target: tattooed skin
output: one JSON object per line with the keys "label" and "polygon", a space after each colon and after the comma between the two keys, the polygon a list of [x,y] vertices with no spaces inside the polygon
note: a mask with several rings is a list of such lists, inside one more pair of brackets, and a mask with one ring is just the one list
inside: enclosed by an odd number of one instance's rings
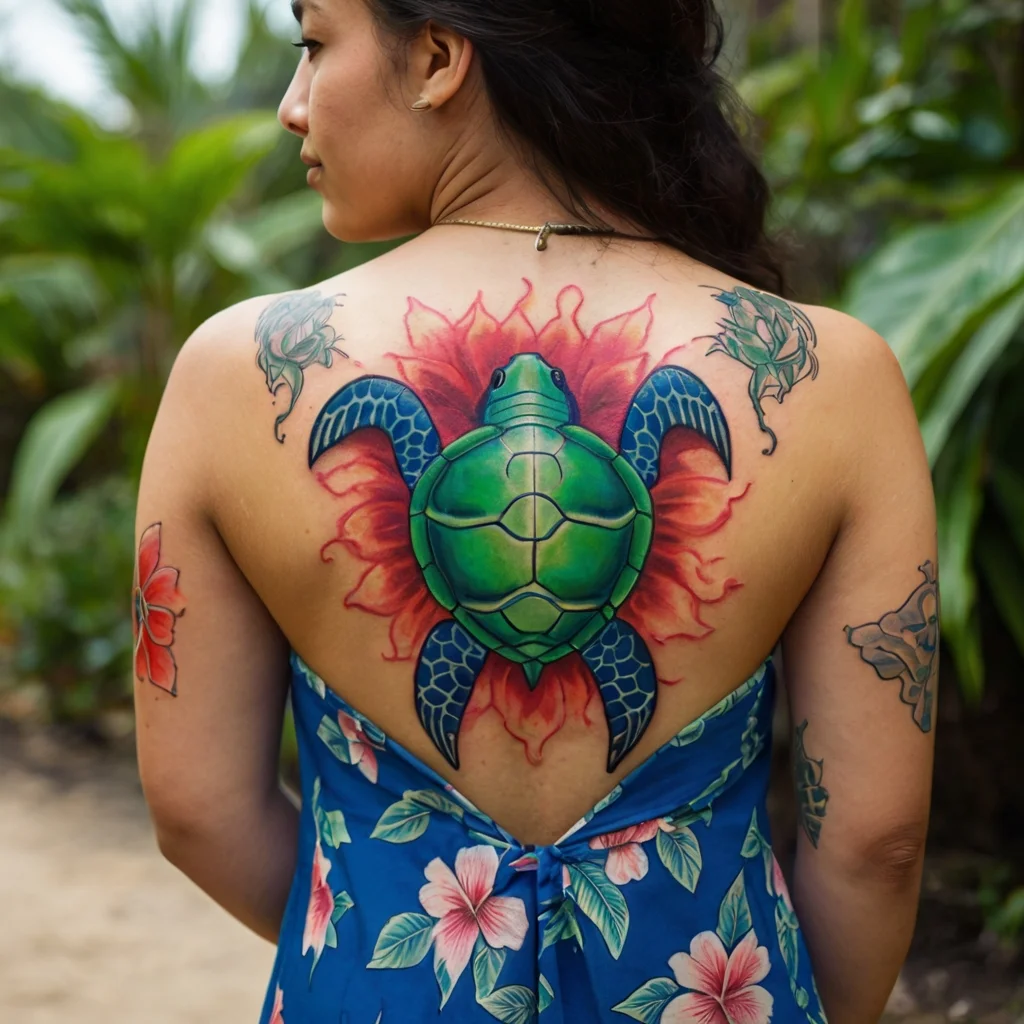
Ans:
{"label": "tattooed skin", "polygon": [[826,805],[830,795],[822,784],[823,770],[823,760],[815,760],[806,754],[803,737],[809,721],[805,720],[795,729],[793,745],[794,775],[800,822],[811,844],[817,849],[820,839],[822,822],[826,814]]}
{"label": "tattooed skin", "polygon": [[901,700],[913,708],[913,720],[924,733],[932,728],[937,655],[939,644],[939,591],[933,563],[929,560],[918,568],[925,578],[898,610],[888,612],[877,621],[854,627],[844,626],[848,643],[860,649],[862,659],[872,666],[882,680],[900,679],[901,684]]}
{"label": "tattooed skin", "polygon": [[335,353],[346,359],[348,355],[334,344],[341,338],[328,322],[341,296],[322,296],[318,291],[291,293],[278,299],[265,309],[257,321],[255,339],[259,347],[256,363],[265,374],[268,389],[275,397],[282,386],[289,388],[289,406],[275,419],[275,436],[282,444],[286,437],[279,431],[283,422],[293,410],[303,386],[303,371],[315,363],[331,368]]}
{"label": "tattooed skin", "polygon": [[141,537],[134,578],[133,599],[134,667],[139,681],[146,681],[176,696],[176,664],[172,651],[176,620],[185,614],[185,598],[178,588],[179,570],[166,565],[160,566],[161,524],[155,523],[148,527]]}
{"label": "tattooed skin", "polygon": [[492,317],[480,299],[455,323],[410,298],[406,324],[410,345],[393,358],[394,374],[362,376],[341,388],[323,405],[310,434],[309,463],[322,485],[339,499],[338,532],[322,552],[338,544],[367,565],[345,604],[392,619],[390,660],[410,660],[419,720],[442,755],[457,769],[459,731],[493,709],[536,764],[547,739],[571,720],[589,724],[604,711],[609,727],[608,771],[612,771],[640,739],[654,712],[658,680],[655,654],[666,644],[702,638],[713,630],[700,619],[700,608],[739,587],[700,549],[730,519],[732,503],[747,492],[731,493],[731,440],[722,407],[699,377],[672,362],[673,351],[652,368],[644,346],[653,320],[651,300],[584,333],[579,327],[580,289],[570,286],[557,297],[558,314],[538,330],[525,315],[526,295],[503,321]]}
{"label": "tattooed skin", "polygon": [[777,446],[777,436],[766,424],[763,403],[766,397],[774,397],[781,405],[785,396],[802,378],[818,376],[818,360],[813,350],[818,342],[814,327],[805,314],[782,299],[744,287],[737,287],[733,290],[719,293],[715,298],[729,310],[724,319],[719,321],[720,333],[710,336],[714,341],[706,354],[721,352],[740,362],[752,371],[749,392],[761,430],[772,439],[762,454],[771,455]]}

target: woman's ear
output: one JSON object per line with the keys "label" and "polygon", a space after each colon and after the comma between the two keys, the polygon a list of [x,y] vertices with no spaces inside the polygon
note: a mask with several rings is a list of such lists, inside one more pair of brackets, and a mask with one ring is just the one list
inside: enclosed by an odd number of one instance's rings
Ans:
{"label": "woman's ear", "polygon": [[[408,70],[408,88],[417,102],[424,101],[433,109],[437,109],[457,94],[469,74],[475,50],[470,40],[452,30],[429,21],[409,45],[407,66]],[[416,109],[427,109],[423,106]]]}

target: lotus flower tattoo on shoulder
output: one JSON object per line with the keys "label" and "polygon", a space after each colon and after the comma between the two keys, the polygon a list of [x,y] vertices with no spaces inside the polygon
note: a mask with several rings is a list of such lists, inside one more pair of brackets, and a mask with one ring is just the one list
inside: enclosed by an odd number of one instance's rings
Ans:
{"label": "lotus flower tattoo on shoulder", "polygon": [[770,456],[777,448],[777,436],[766,423],[763,405],[765,398],[773,396],[780,404],[797,383],[809,376],[815,378],[818,372],[818,361],[814,352],[817,342],[816,331],[807,315],[781,298],[744,287],[718,293],[715,298],[729,311],[718,325],[722,331],[709,337],[713,342],[706,354],[721,352],[747,366],[752,372],[749,384],[749,392],[761,430],[770,437],[770,445],[762,453]]}
{"label": "lotus flower tattoo on shoulder", "polygon": [[275,438],[283,443],[285,439],[280,427],[293,410],[303,387],[303,371],[316,363],[331,368],[334,354],[346,359],[349,355],[335,345],[340,337],[329,321],[342,295],[325,296],[316,290],[288,294],[271,303],[259,317],[255,330],[255,339],[259,347],[257,364],[265,374],[268,389],[275,397],[283,385],[288,387],[288,406],[275,419]]}
{"label": "lotus flower tattoo on shoulder", "polygon": [[931,730],[932,722],[937,658],[939,642],[939,597],[938,584],[933,563],[929,560],[918,568],[925,578],[899,609],[885,613],[878,621],[854,627],[846,626],[845,630],[849,644],[860,649],[862,659],[872,666],[882,680],[900,679],[901,685],[900,699],[913,708],[913,719],[923,733]]}

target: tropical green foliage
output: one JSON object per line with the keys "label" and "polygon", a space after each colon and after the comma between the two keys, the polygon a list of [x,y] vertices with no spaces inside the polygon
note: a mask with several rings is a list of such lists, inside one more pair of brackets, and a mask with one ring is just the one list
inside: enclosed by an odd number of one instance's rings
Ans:
{"label": "tropical green foliage", "polygon": [[51,714],[59,718],[91,718],[99,709],[124,703],[130,695],[132,641],[129,601],[133,559],[135,488],[129,479],[113,477],[65,498],[44,511],[31,533],[12,550],[0,551],[0,606],[3,610],[3,632],[11,632],[15,638],[13,668],[18,677],[43,682],[49,698]]}
{"label": "tropical green foliage", "polygon": [[[83,602],[105,604],[107,619],[93,617],[100,636],[114,619],[126,623],[133,531],[118,533],[123,555],[97,561],[96,552],[112,547],[121,509],[105,524],[96,509],[110,507],[106,490],[90,491],[94,481],[109,480],[119,493],[131,491],[166,375],[182,342],[201,322],[222,308],[254,294],[289,289],[362,258],[326,239],[317,196],[305,190],[296,147],[275,122],[274,107],[292,72],[294,53],[269,30],[261,9],[251,2],[237,73],[221,86],[208,85],[194,73],[187,58],[195,32],[195,0],[186,0],[167,27],[155,16],[129,39],[121,34],[97,0],[62,0],[101,59],[103,69],[129,115],[126,127],[113,131],[31,87],[0,81],[0,389],[20,394],[30,415],[10,467],[0,457],[0,475],[9,476],[0,521],[0,634],[15,636],[18,670],[45,679],[62,713],[92,711],[87,700],[67,700],[63,679],[76,668],[81,686],[109,697],[108,664],[84,653],[86,620],[67,611]],[[76,497],[53,501],[73,471],[82,489]],[[119,690],[127,693],[131,675],[122,663]]]}
{"label": "tropical green foliage", "polygon": [[753,65],[738,87],[760,117],[765,160],[777,193],[776,216],[800,243],[795,276],[803,293],[815,289],[879,331],[893,346],[912,390],[935,480],[938,511],[943,634],[954,656],[961,687],[969,697],[981,694],[985,665],[978,618],[979,577],[1024,654],[1024,459],[1015,440],[1021,426],[1019,395],[1024,394],[1024,152],[1020,120],[1024,97],[1024,4],[1010,0],[907,0],[881,8],[861,0],[844,0],[836,5],[835,24],[820,49],[777,53],[795,8],[786,4],[754,34],[751,45]]}

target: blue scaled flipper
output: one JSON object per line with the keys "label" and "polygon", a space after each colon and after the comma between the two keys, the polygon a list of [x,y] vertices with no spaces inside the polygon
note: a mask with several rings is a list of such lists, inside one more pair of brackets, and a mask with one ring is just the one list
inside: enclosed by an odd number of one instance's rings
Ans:
{"label": "blue scaled flipper", "polygon": [[311,468],[323,453],[360,428],[376,427],[387,433],[391,441],[398,468],[409,488],[413,489],[425,470],[441,451],[439,435],[423,403],[411,389],[397,381],[386,377],[371,375],[354,380],[337,391],[320,410],[310,435],[309,464]]}
{"label": "blue scaled flipper", "polygon": [[415,693],[417,710],[421,723],[441,753],[455,770],[459,768],[458,743],[459,728],[475,682],[487,656],[488,651],[454,620],[446,620],[436,625],[428,635],[421,650],[415,676]]}
{"label": "blue scaled flipper", "polygon": [[620,441],[620,452],[633,466],[649,490],[658,479],[662,441],[670,429],[677,426],[692,429],[705,438],[715,447],[731,479],[731,443],[728,425],[720,404],[702,380],[690,371],[679,366],[665,366],[653,372],[636,392],[627,413]]}
{"label": "blue scaled flipper", "polygon": [[629,751],[637,744],[650,722],[656,705],[657,681],[650,654],[643,640],[631,626],[620,619],[613,619],[581,653],[593,674],[603,701],[609,730],[608,771],[613,771]]}

